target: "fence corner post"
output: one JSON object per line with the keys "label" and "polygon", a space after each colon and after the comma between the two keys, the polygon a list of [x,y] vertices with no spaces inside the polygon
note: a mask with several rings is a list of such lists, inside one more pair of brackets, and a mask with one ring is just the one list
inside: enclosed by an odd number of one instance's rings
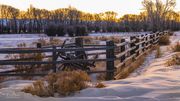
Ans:
{"label": "fence corner post", "polygon": [[106,60],[107,58],[106,65],[106,71],[107,69],[106,78],[107,80],[111,80],[114,79],[114,72],[115,68],[114,63],[114,57],[115,59],[114,50],[115,50],[114,47],[114,42],[112,41],[107,41],[106,44],[107,47],[106,52]]}

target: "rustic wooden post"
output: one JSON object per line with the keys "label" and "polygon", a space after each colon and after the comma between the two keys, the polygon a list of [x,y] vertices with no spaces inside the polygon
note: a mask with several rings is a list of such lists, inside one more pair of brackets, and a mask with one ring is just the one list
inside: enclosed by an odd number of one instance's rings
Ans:
{"label": "rustic wooden post", "polygon": [[148,41],[147,39],[148,43],[148,49],[151,48],[151,41],[150,43],[151,39],[150,37],[152,36],[149,34],[148,35]]}
{"label": "rustic wooden post", "polygon": [[[123,62],[125,60],[126,56],[127,55],[124,55],[120,57],[120,62]],[[119,48],[122,49],[120,51],[121,53],[125,51],[126,47],[125,49],[125,45],[123,45]],[[121,39],[121,43],[124,43],[125,41],[125,39]]]}
{"label": "rustic wooden post", "polygon": [[[131,43],[130,43],[130,48],[133,48],[135,46],[135,42],[137,41],[135,39],[136,39],[136,36],[132,36],[130,37]],[[130,57],[131,55],[135,54],[135,49],[132,50],[130,51]],[[134,40],[135,40],[135,41]]]}
{"label": "rustic wooden post", "polygon": [[142,40],[138,39],[142,37],[140,36],[139,35],[137,39],[136,37],[136,41],[135,44],[136,42],[136,47],[135,51],[136,53],[136,57],[139,56],[140,52],[139,53],[140,49],[139,51],[140,45],[138,44],[137,46],[137,42],[138,43]]}
{"label": "rustic wooden post", "polygon": [[159,42],[160,37],[160,33],[161,32],[157,33],[157,41],[158,39],[157,45]]}
{"label": "rustic wooden post", "polygon": [[[75,41],[76,46],[80,48],[84,47],[83,46],[83,39],[81,38],[76,38]],[[83,59],[83,55],[81,56],[78,55],[80,55],[84,53],[84,51],[77,51],[75,52],[76,56],[79,56],[80,59]]]}
{"label": "rustic wooden post", "polygon": [[38,48],[42,48],[42,44],[41,43],[37,43],[36,46]]}
{"label": "rustic wooden post", "polygon": [[57,70],[56,65],[57,58],[56,54],[57,56],[56,51],[56,46],[51,47],[53,48],[53,51],[52,56],[53,54],[52,60],[53,64],[52,62],[53,72],[56,73],[56,68]]}
{"label": "rustic wooden post", "polygon": [[107,48],[108,48],[110,49],[106,49],[106,60],[107,58],[106,67],[107,72],[106,75],[106,79],[108,80],[112,80],[114,77],[114,69],[115,71],[114,60],[115,57],[114,52],[114,42],[112,41],[107,41],[106,44]]}
{"label": "rustic wooden post", "polygon": [[146,43],[145,41],[146,50],[149,48],[147,47],[149,43],[148,39],[148,35],[147,33],[145,39]]}
{"label": "rustic wooden post", "polygon": [[[142,52],[144,52],[145,51],[145,38],[144,35],[141,35],[141,37],[142,38],[141,41],[144,41],[143,43],[141,44],[141,47],[142,47]],[[142,37],[143,37],[143,38]]]}
{"label": "rustic wooden post", "polygon": [[156,41],[156,33],[154,33],[153,36],[153,44],[157,44],[155,43]]}
{"label": "rustic wooden post", "polygon": [[156,40],[157,42],[157,33],[154,33],[154,38],[153,36],[154,40],[154,45],[158,44],[157,43]]}
{"label": "rustic wooden post", "polygon": [[152,46],[153,43],[153,39],[152,41],[153,37],[153,34],[150,34],[150,43]]}

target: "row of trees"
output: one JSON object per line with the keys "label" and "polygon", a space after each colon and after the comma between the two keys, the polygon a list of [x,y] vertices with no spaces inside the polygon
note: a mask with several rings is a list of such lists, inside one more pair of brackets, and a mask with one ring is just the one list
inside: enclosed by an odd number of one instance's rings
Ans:
{"label": "row of trees", "polygon": [[81,34],[82,35],[84,34],[83,33],[95,31],[96,32],[117,32],[121,31],[125,32],[132,31],[147,31],[168,30],[166,29],[175,30],[180,30],[180,13],[173,11],[174,7],[175,7],[176,1],[174,0],[166,0],[166,2],[165,3],[160,0],[144,0],[142,3],[144,7],[144,9],[141,13],[137,15],[133,14],[127,14],[121,17],[122,18],[117,18],[117,13],[112,11],[108,11],[103,13],[95,14],[94,14],[83,12],[74,8],[70,6],[67,8],[62,8],[54,10],[49,11],[45,9],[40,9],[36,8],[31,5],[27,10],[28,11],[21,11],[18,9],[11,6],[5,5],[0,5],[0,33],[44,33],[44,32],[50,35],[54,35],[56,34],[63,35],[67,33],[72,36]]}

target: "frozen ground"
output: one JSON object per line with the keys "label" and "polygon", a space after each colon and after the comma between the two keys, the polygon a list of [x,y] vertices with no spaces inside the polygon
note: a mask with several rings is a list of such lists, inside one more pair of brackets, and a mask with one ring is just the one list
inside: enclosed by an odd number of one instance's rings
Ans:
{"label": "frozen ground", "polygon": [[0,37],[0,48],[5,48],[9,47],[7,48],[15,47],[19,44],[21,43],[25,43],[30,46],[32,43],[33,42],[38,40],[39,39],[44,38],[48,38],[47,35],[43,34],[9,34],[11,35],[5,34],[1,34]]}
{"label": "frozen ground", "polygon": [[[0,37],[0,48],[11,47],[16,47],[17,45],[17,44],[25,42],[23,43],[25,43],[29,46],[33,45],[32,44],[32,42],[34,42],[38,40],[39,39],[49,39],[49,37],[47,35],[43,34],[1,34]],[[90,33],[89,36],[117,36],[128,37],[135,34],[137,35],[138,34],[142,34],[151,33],[149,32],[121,32],[119,33]],[[69,37],[58,37],[59,39],[64,40],[68,38]]]}
{"label": "frozen ground", "polygon": [[115,32],[113,33],[90,33],[89,36],[113,36],[111,35],[116,36],[129,37],[129,36],[141,34],[147,34],[151,32]]}
{"label": "frozen ground", "polygon": [[[155,59],[154,57],[154,53],[150,54],[146,59],[145,63],[128,78],[123,80],[119,80],[107,81],[103,83],[108,86],[100,89],[96,88],[88,88],[83,90],[71,97],[61,98],[55,98],[51,97],[47,98],[42,98],[35,96],[30,95],[32,94],[26,94],[20,91],[23,87],[29,84],[33,81],[24,81],[20,80],[4,82],[3,84],[4,88],[0,89],[0,101],[180,101],[180,66],[173,66],[167,67],[165,64],[168,59],[172,57],[171,56],[175,54],[175,53],[169,51],[169,46],[165,46],[161,47],[163,54],[164,55],[160,58]],[[178,41],[180,40],[180,32],[175,32],[176,36],[171,37],[172,43],[173,44]]]}

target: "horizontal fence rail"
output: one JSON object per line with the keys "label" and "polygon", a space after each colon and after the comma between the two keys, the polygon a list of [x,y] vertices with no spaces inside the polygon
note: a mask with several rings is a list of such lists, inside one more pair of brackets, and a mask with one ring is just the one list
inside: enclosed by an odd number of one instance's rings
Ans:
{"label": "horizontal fence rail", "polygon": [[[112,40],[106,41],[106,45],[93,45],[83,44],[83,39],[81,38],[77,38],[75,43],[74,45],[70,44],[69,45],[73,47],[69,48],[62,48],[62,44],[61,46],[41,46],[41,44],[37,43],[37,48],[4,48],[0,49],[0,54],[22,54],[43,53],[50,53],[50,55],[46,55],[41,57],[42,59],[38,60],[34,57],[33,56],[25,58],[9,59],[0,60],[0,65],[38,65],[38,66],[45,65],[50,65],[52,70],[52,72],[57,72],[57,65],[59,65],[69,63],[73,64],[80,63],[90,64],[90,62],[98,62],[102,61],[106,62],[106,70],[100,71],[85,71],[88,73],[106,73],[106,79],[109,80],[113,79],[116,69],[126,64],[124,63],[130,59],[136,59],[147,50],[151,48],[151,46],[157,45],[160,37],[169,33],[166,31],[164,32],[159,32],[147,34],[140,35],[130,36],[129,41],[125,40],[126,39],[121,39],[120,43],[115,44]],[[59,53],[63,52],[73,52],[73,54],[80,55],[83,53],[86,53],[87,57],[98,55],[103,55],[106,57],[103,59],[97,58],[93,59],[89,58],[85,59],[81,58],[75,58],[71,60],[59,60],[58,57],[58,53]],[[9,70],[0,72],[0,76],[44,76],[48,74],[49,73],[18,73],[19,71],[15,69],[13,70]],[[114,62],[117,60],[121,62],[119,64],[115,66]],[[25,71],[27,69],[22,67],[21,71]],[[88,53],[89,51],[93,51],[93,53]],[[103,51],[101,52],[95,52],[97,51]],[[31,68],[37,68],[36,66],[34,67]],[[49,60],[47,62],[47,59],[51,59]]]}

